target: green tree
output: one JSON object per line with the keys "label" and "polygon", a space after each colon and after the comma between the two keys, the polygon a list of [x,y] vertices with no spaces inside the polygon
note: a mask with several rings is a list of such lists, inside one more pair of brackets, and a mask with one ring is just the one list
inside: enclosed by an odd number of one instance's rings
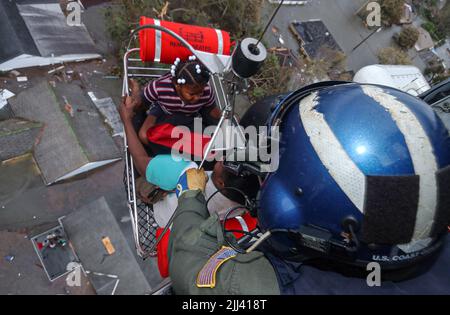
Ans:
{"label": "green tree", "polygon": [[447,79],[450,75],[450,72],[447,71],[444,66],[441,59],[435,59],[428,63],[428,67],[425,69],[424,74],[428,76],[429,76],[429,82],[433,84],[436,84],[442,81]]}
{"label": "green tree", "polygon": [[379,49],[378,56],[380,64],[397,65],[407,65],[412,64],[412,63],[409,57],[406,52],[397,48],[393,47],[389,47],[385,48]]}
{"label": "green tree", "polygon": [[107,17],[108,29],[112,37],[119,43],[125,43],[129,37],[130,31],[138,26],[140,16],[144,16],[182,23],[219,28],[229,32],[234,39],[251,36],[255,37],[261,30],[260,24],[261,12],[263,0],[250,0],[246,1],[238,0],[173,0],[169,1],[161,0],[113,0],[111,5],[106,12]]}
{"label": "green tree", "polygon": [[450,36],[450,1],[447,1],[445,5],[442,10],[439,11],[438,16],[437,15],[438,20],[437,22],[439,31],[447,36]]}
{"label": "green tree", "polygon": [[417,41],[419,37],[419,32],[416,27],[410,26],[406,26],[408,27],[404,27],[400,33],[397,38],[397,43],[403,48],[404,48],[408,49],[413,47]]}
{"label": "green tree", "polygon": [[394,24],[398,24],[403,14],[404,10],[404,0],[382,0],[380,1],[382,12],[382,20],[384,24],[390,25]]}
{"label": "green tree", "polygon": [[252,102],[253,102],[260,98],[267,96],[287,92],[287,87],[293,73],[297,69],[294,67],[289,67],[280,65],[280,61],[276,54],[269,52],[268,56],[262,67],[258,73],[249,79],[251,89],[249,96]]}

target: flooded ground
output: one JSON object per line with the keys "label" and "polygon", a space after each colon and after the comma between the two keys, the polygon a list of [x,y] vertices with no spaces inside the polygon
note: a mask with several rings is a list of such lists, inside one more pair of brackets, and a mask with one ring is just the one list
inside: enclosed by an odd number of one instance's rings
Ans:
{"label": "flooded ground", "polygon": [[[136,255],[123,181],[124,162],[120,161],[93,171],[71,180],[50,186],[45,185],[32,155],[28,155],[20,158],[0,163],[0,294],[96,294],[84,277],[81,288],[68,288],[63,277],[54,282],[49,281],[28,238],[51,228],[58,224],[58,219],[69,214],[98,199],[104,197],[138,263],[139,267],[150,283],[160,280],[155,263],[150,260],[144,261]],[[3,75],[0,79],[1,85],[16,94],[43,81],[47,82],[76,79],[80,80],[84,91],[93,91],[97,98],[111,97],[117,106],[121,100],[122,86],[122,79],[115,76],[115,69],[119,63],[114,54],[114,48],[104,26],[104,5],[90,7],[83,13],[83,19],[94,41],[103,55],[105,59],[86,62],[67,64],[63,70],[55,73],[47,73],[58,66],[18,70],[29,78],[26,83],[18,83],[14,75]],[[123,139],[116,136],[115,142],[119,150],[123,151]]]}
{"label": "flooded ground", "polygon": [[[95,294],[85,277],[81,288],[68,288],[64,279],[49,282],[28,237],[57,225],[57,220],[102,197],[105,198],[129,245],[135,251],[123,180],[124,162],[120,161],[72,180],[51,186],[45,186],[38,168],[31,155],[5,162],[0,164],[0,294]],[[370,33],[353,15],[355,10],[366,0],[342,1],[310,0],[306,6],[283,6],[273,24],[280,30],[284,40],[284,45],[294,51],[298,51],[298,42],[288,30],[289,23],[294,20],[305,20],[319,18],[324,21],[343,50],[347,53]],[[118,105],[121,97],[122,80],[111,75],[111,71],[121,62],[116,60],[113,53],[114,49],[106,33],[103,12],[104,5],[89,7],[82,17],[97,46],[106,58],[102,60],[67,65],[65,70],[72,70],[77,73],[83,84],[83,89],[94,92],[98,98],[111,97]],[[375,55],[378,48],[390,44],[393,29],[380,32],[375,35],[354,53],[349,54],[348,60],[349,68],[356,71],[362,66],[378,62]],[[19,71],[29,77],[28,83],[19,84],[14,77],[4,76],[0,78],[0,84],[17,94],[21,91],[44,80],[50,81],[64,79],[48,73],[51,67]],[[160,279],[153,259],[144,261],[136,256],[140,269],[152,284]],[[280,46],[279,38],[269,30],[265,38],[269,47]],[[248,104],[245,99],[240,99],[237,110],[241,116]],[[264,14],[266,18],[271,15],[275,7],[266,3]],[[118,148],[122,150],[122,138],[115,138]]]}
{"label": "flooded ground", "polygon": [[[372,33],[372,31],[363,26],[363,21],[355,15],[356,11],[368,1],[364,0],[310,0],[304,5],[283,5],[271,25],[277,28],[282,36],[282,43],[280,42],[278,34],[274,34],[269,27],[269,29],[264,38],[269,47],[287,47],[297,54],[299,50],[299,43],[289,30],[289,24],[294,21],[305,21],[319,19],[324,22],[331,34],[347,56],[348,70],[357,71],[364,66],[378,63],[377,53],[380,48],[392,46],[394,43],[392,37],[395,33],[401,30],[401,26],[395,26],[383,29],[379,32],[373,35],[354,51],[354,48]],[[410,50],[409,53],[415,65],[424,71],[425,65],[415,50]],[[268,20],[277,6],[276,5],[265,2],[263,20]]]}

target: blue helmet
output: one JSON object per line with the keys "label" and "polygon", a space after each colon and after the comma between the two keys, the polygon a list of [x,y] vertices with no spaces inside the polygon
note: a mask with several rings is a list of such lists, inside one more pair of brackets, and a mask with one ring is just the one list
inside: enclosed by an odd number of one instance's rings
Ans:
{"label": "blue helmet", "polygon": [[364,267],[370,262],[379,262],[384,268],[395,269],[411,265],[437,252],[440,248],[450,222],[450,138],[446,128],[431,108],[421,100],[401,91],[387,87],[346,83],[329,86],[320,86],[293,93],[280,102],[275,109],[271,122],[280,122],[279,169],[267,177],[261,189],[258,219],[262,232],[270,231],[271,235],[267,240],[267,245],[281,257],[291,259],[309,253]]}

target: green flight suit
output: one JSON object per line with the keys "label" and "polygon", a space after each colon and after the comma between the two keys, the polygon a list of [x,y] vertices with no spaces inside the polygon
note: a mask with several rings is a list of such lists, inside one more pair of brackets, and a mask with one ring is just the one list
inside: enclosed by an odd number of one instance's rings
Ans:
{"label": "green flight suit", "polygon": [[274,269],[270,263],[261,252],[255,251],[248,254],[240,254],[224,263],[216,273],[216,286],[212,288],[200,288],[196,286],[197,275],[209,258],[219,250],[225,244],[222,235],[220,222],[217,215],[210,216],[206,206],[205,198],[199,190],[190,190],[182,194],[178,202],[177,214],[174,220],[171,232],[168,252],[169,260],[169,271],[175,294],[187,294],[194,295],[203,294],[226,295],[279,295],[280,291]]}

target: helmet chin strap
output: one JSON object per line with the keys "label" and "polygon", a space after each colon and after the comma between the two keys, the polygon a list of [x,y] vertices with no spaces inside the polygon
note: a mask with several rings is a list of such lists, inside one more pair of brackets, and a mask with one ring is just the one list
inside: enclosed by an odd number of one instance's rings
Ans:
{"label": "helmet chin strap", "polygon": [[354,252],[357,251],[360,246],[360,244],[352,225],[349,225],[348,228],[351,236],[351,240],[354,244],[354,246],[350,247],[349,247],[346,249],[350,252]]}
{"label": "helmet chin strap", "polygon": [[271,234],[270,230],[268,230],[250,247],[246,250],[247,255],[249,253],[250,253],[257,248],[260,244],[271,236]]}

